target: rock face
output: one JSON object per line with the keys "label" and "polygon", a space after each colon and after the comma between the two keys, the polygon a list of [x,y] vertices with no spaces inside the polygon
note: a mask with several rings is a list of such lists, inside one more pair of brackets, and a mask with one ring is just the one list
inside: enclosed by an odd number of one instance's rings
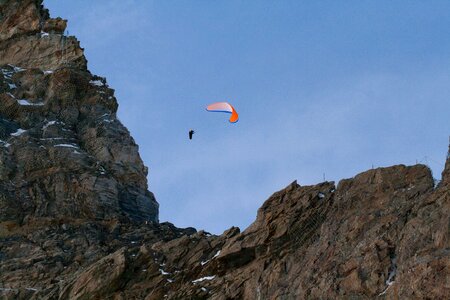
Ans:
{"label": "rock face", "polygon": [[66,20],[49,18],[48,12],[41,6],[40,1],[28,0],[24,1],[4,1],[0,8],[0,122],[2,126],[0,132],[1,143],[0,188],[0,221],[8,221],[20,224],[36,217],[101,219],[124,218],[140,221],[158,221],[158,205],[153,196],[147,189],[147,170],[138,153],[138,147],[127,130],[116,117],[117,105],[113,90],[108,87],[105,79],[91,74],[87,69],[83,51],[74,37],[66,37],[63,33],[66,26]]}
{"label": "rock face", "polygon": [[137,146],[127,130],[116,117],[117,102],[105,79],[91,74],[76,38],[64,36],[66,20],[51,19],[39,0],[2,0],[0,7],[0,299],[334,299],[450,299],[450,155],[440,183],[435,187],[430,170],[425,165],[405,166],[401,165],[371,170],[341,181],[336,187],[332,181],[303,187],[295,182],[270,197],[259,210],[256,221],[242,233],[236,226],[217,236],[190,228],[180,229],[168,223],[158,223],[158,204],[147,188],[147,169],[140,159]]}

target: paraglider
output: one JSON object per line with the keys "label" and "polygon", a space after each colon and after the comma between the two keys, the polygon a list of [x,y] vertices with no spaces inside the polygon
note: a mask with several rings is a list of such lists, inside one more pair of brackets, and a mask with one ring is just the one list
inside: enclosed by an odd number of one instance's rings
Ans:
{"label": "paraglider", "polygon": [[206,110],[212,112],[221,112],[230,113],[231,115],[229,122],[234,123],[236,123],[237,122],[239,118],[238,114],[232,105],[227,102],[216,102],[218,103],[214,103],[207,106]]}
{"label": "paraglider", "polygon": [[[211,104],[207,106],[206,110],[210,112],[221,112],[230,113],[231,115],[229,121],[231,123],[235,123],[237,122],[239,118],[238,114],[232,105],[227,102],[217,102]],[[190,141],[193,137],[193,134],[196,132],[192,129],[190,129],[188,133]]]}

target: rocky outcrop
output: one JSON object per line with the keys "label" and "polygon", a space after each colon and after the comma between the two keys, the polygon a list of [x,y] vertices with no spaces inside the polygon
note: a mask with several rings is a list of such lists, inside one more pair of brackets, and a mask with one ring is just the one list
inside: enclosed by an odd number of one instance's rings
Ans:
{"label": "rocky outcrop", "polygon": [[402,237],[399,244],[398,266],[398,276],[401,280],[400,283],[392,293],[392,295],[402,295],[402,298],[409,299],[417,298],[428,299],[448,299],[450,295],[450,286],[449,282],[450,274],[450,150],[449,150],[441,181],[434,192],[412,208],[409,214],[410,216],[402,231]]}
{"label": "rocky outcrop", "polygon": [[10,64],[27,68],[36,68],[44,70],[54,70],[62,66],[69,66],[85,70],[87,69],[87,62],[83,54],[83,51],[75,37],[68,37],[63,34],[66,27],[66,21],[59,18],[55,19],[51,19],[47,10],[42,7],[41,1],[33,0],[24,0],[18,1],[4,0],[0,5],[0,16],[1,20],[0,29],[0,65]]}
{"label": "rocky outcrop", "polygon": [[116,117],[117,105],[113,90],[108,87],[105,79],[91,74],[87,69],[83,51],[74,37],[67,37],[63,34],[66,24],[65,20],[49,18],[48,12],[40,5],[40,1],[28,0],[24,1],[7,1],[0,5],[1,22],[0,29],[0,91],[0,119],[2,124],[0,152],[2,157],[0,190],[4,191],[0,199],[0,221],[12,221],[21,224],[32,218],[49,217],[62,217],[96,219],[126,218],[138,221],[158,221],[158,205],[153,196],[147,189],[147,170],[138,154],[138,147],[127,130]]}
{"label": "rocky outcrop", "polygon": [[0,250],[3,261],[0,272],[5,296],[22,298],[33,297],[41,299],[88,299],[103,298],[126,299],[387,299],[446,299],[448,295],[449,256],[448,229],[450,197],[446,185],[435,188],[430,170],[422,165],[408,167],[401,165],[367,171],[350,179],[342,180],[336,188],[331,181],[312,186],[300,186],[295,182],[270,197],[259,210],[256,221],[243,232],[234,227],[217,236],[191,229],[181,230],[169,224],[137,224],[119,221],[99,222],[80,220],[45,220],[20,226],[10,225],[9,229],[4,231]]}
{"label": "rocky outcrop", "polygon": [[127,130],[116,117],[118,106],[113,91],[103,78],[93,75],[88,71],[83,53],[76,38],[64,36],[66,20],[51,19],[39,0],[2,0],[0,4],[0,299],[334,299],[449,299],[450,247],[449,241],[450,213],[450,157],[448,157],[441,181],[436,187],[428,166],[423,165],[407,166],[401,165],[370,170],[338,183],[325,182],[312,186],[303,186],[295,182],[270,197],[259,210],[255,222],[242,232],[235,226],[218,236],[191,228],[180,229],[168,223],[158,223],[158,204],[147,188],[147,170],[139,156],[137,146]]}

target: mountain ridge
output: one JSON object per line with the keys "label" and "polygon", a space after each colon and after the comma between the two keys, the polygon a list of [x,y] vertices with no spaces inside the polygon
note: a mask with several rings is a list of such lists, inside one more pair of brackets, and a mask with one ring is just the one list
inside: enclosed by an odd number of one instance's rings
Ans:
{"label": "mountain ridge", "polygon": [[352,178],[304,186],[295,181],[269,197],[258,211],[256,219],[245,231],[232,227],[219,236],[191,228],[178,228],[169,223],[158,223],[158,202],[147,186],[147,169],[139,156],[138,147],[127,130],[116,117],[118,106],[113,90],[107,84],[106,79],[90,73],[81,47],[75,37],[65,37],[66,20],[52,19],[40,0],[4,1],[0,2],[0,295],[4,299],[372,299],[447,299],[450,294],[448,282],[450,271],[449,223],[450,209],[450,148],[440,182],[436,187],[429,167],[421,164],[411,166],[399,165],[365,171]]}

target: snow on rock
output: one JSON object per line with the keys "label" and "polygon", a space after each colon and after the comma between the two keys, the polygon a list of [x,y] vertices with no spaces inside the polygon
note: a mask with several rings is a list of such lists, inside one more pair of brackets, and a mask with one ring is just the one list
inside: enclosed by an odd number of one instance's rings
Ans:
{"label": "snow on rock", "polygon": [[101,121],[99,122],[102,122],[111,123],[115,121],[114,119],[111,119],[111,115],[110,113],[106,113],[101,116],[97,118]]}
{"label": "snow on rock", "polygon": [[384,290],[384,291],[379,294],[378,296],[382,296],[382,295],[386,294],[387,290],[391,287],[390,286],[389,284]]}
{"label": "snow on rock", "polygon": [[0,140],[0,146],[7,147],[11,146],[12,145],[2,140]]}
{"label": "snow on rock", "polygon": [[162,269],[160,267],[159,271],[160,271],[162,275],[170,275],[170,273],[166,272]]}
{"label": "snow on rock", "polygon": [[15,89],[18,87],[13,83],[8,83],[9,89]]}
{"label": "snow on rock", "polygon": [[58,122],[56,121],[49,121],[48,123],[43,126],[43,129],[49,128],[48,127],[56,124]]}
{"label": "snow on rock", "polygon": [[393,257],[391,260],[391,269],[388,274],[388,279],[387,277],[386,284],[387,286],[382,293],[379,294],[379,296],[385,295],[387,291],[390,287],[390,286],[394,284],[394,282],[397,270],[396,261],[396,257]]}
{"label": "snow on rock", "polygon": [[12,133],[11,132],[11,136],[16,136],[16,137],[21,135],[22,134],[26,132],[26,130],[22,129],[19,128],[16,132]]}
{"label": "snow on rock", "polygon": [[54,145],[54,147],[63,147],[74,148],[78,149],[79,147],[74,145],[68,144],[56,144],[58,145]]}
{"label": "snow on rock", "polygon": [[95,86],[98,86],[101,87],[106,85],[100,80],[91,80],[89,83]]}
{"label": "snow on rock", "polygon": [[388,286],[392,285],[395,279],[396,274],[397,270],[396,261],[396,257],[393,257],[391,260],[392,268],[389,273],[388,276],[388,280],[387,278],[386,283]]}
{"label": "snow on rock", "polygon": [[22,68],[9,64],[7,65],[15,70],[13,71],[17,73],[18,72],[20,72],[27,70],[23,68]]}
{"label": "snow on rock", "polygon": [[221,251],[222,250],[218,250],[216,254],[209,260],[203,261],[201,261],[200,265],[201,263],[201,267],[202,266],[206,264],[211,260],[219,256]]}
{"label": "snow on rock", "polygon": [[56,137],[52,138],[40,138],[40,140],[46,141],[61,140],[65,140],[68,138],[59,137]]}
{"label": "snow on rock", "polygon": [[45,104],[42,102],[36,103],[32,103],[25,99],[21,99],[16,101],[20,104],[18,105],[27,106],[42,106]]}
{"label": "snow on rock", "polygon": [[51,74],[55,71],[51,70],[46,70],[42,72],[46,75],[49,74]]}
{"label": "snow on rock", "polygon": [[197,279],[191,282],[195,284],[196,283],[201,282],[206,280],[209,281],[214,279],[215,277],[215,275],[211,276],[207,276]]}

